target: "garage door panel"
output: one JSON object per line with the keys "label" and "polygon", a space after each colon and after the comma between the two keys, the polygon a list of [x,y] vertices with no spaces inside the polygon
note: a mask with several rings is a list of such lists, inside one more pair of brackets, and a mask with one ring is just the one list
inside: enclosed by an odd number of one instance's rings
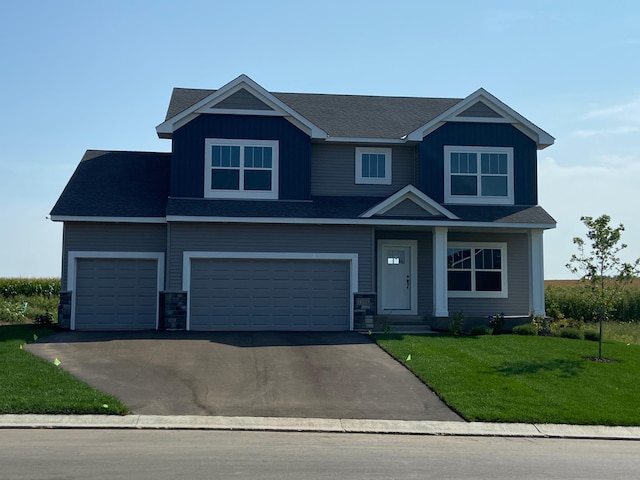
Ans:
{"label": "garage door panel", "polygon": [[151,259],[81,258],[77,260],[75,300],[75,328],[79,330],[111,330],[152,329],[156,328],[157,307],[157,260]]}
{"label": "garage door panel", "polygon": [[257,259],[191,259],[191,329],[196,330],[348,330],[350,305],[350,266],[348,261]]}

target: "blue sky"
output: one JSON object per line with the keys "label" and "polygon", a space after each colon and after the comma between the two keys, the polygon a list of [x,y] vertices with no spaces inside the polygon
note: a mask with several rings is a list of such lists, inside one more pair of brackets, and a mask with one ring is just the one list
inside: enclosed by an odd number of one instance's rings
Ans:
{"label": "blue sky", "polygon": [[18,1],[4,2],[0,24],[1,62],[0,88],[0,276],[59,276],[62,226],[45,219],[86,149],[170,151],[170,141],[157,139],[154,127],[163,121],[172,87],[218,88],[244,72],[270,91],[445,97],[463,97],[483,87],[556,138],[556,145],[539,152],[539,202],[558,220],[558,228],[545,234],[545,278],[572,278],[565,265],[573,252],[572,238],[586,234],[579,218],[607,213],[626,226],[627,259],[640,256],[640,222],[635,197],[640,177],[640,5],[637,1],[583,2],[447,1],[277,1],[264,2],[166,1]]}

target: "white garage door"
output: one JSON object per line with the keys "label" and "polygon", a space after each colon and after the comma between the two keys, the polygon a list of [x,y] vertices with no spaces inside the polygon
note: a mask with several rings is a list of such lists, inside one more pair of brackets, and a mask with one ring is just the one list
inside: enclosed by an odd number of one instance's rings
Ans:
{"label": "white garage door", "polygon": [[190,330],[217,331],[222,330],[233,331],[287,330],[292,331],[341,331],[350,329],[350,262],[341,260],[226,259],[191,259],[190,303]]}
{"label": "white garage door", "polygon": [[81,258],[77,260],[75,299],[75,330],[135,330],[156,328],[157,308],[157,270],[157,259],[129,259]]}

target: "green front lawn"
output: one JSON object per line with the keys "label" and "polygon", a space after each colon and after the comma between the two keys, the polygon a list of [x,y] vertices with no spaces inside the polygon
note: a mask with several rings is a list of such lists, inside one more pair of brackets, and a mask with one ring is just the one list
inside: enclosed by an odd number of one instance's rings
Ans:
{"label": "green front lawn", "polygon": [[20,347],[34,339],[34,335],[41,337],[51,334],[54,330],[30,325],[0,325],[0,414],[34,413],[43,414],[124,414],[128,412],[128,408],[112,396],[104,394],[81,382],[61,368],[36,357]]}
{"label": "green front lawn", "polygon": [[606,341],[603,346],[603,355],[616,363],[599,363],[584,358],[597,355],[597,342],[559,338],[509,335],[468,337],[463,336],[389,335],[374,335],[379,345],[411,370],[439,395],[449,405],[468,421],[585,424],[620,425],[640,425],[640,346]]}

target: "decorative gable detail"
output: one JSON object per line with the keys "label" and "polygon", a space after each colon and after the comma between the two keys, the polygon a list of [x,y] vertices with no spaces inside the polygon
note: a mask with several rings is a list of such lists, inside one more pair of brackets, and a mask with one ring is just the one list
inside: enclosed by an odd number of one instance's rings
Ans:
{"label": "decorative gable detail", "polygon": [[214,91],[188,108],[168,119],[156,127],[157,134],[161,138],[172,138],[173,132],[190,122],[200,114],[221,114],[271,116],[281,116],[314,139],[326,139],[328,135],[325,131],[301,115],[247,76],[244,73],[218,90]]}
{"label": "decorative gable detail", "polygon": [[374,216],[400,216],[423,217],[445,217],[449,219],[458,219],[458,217],[418,189],[412,185],[408,185],[360,215],[360,218],[370,218]]}
{"label": "decorative gable detail", "polygon": [[439,128],[447,122],[485,122],[510,124],[521,131],[530,138],[535,141],[539,150],[543,149],[553,144],[555,139],[550,135],[482,88],[472,94],[415,130],[406,135],[405,139],[411,141],[422,141],[424,137]]}
{"label": "decorative gable detail", "polygon": [[478,101],[470,107],[465,110],[457,115],[457,117],[486,118],[504,118],[503,116],[491,108],[481,101]]}
{"label": "decorative gable detail", "polygon": [[272,110],[274,109],[250,93],[244,88],[242,88],[209,108],[214,109],[226,109],[249,110]]}

